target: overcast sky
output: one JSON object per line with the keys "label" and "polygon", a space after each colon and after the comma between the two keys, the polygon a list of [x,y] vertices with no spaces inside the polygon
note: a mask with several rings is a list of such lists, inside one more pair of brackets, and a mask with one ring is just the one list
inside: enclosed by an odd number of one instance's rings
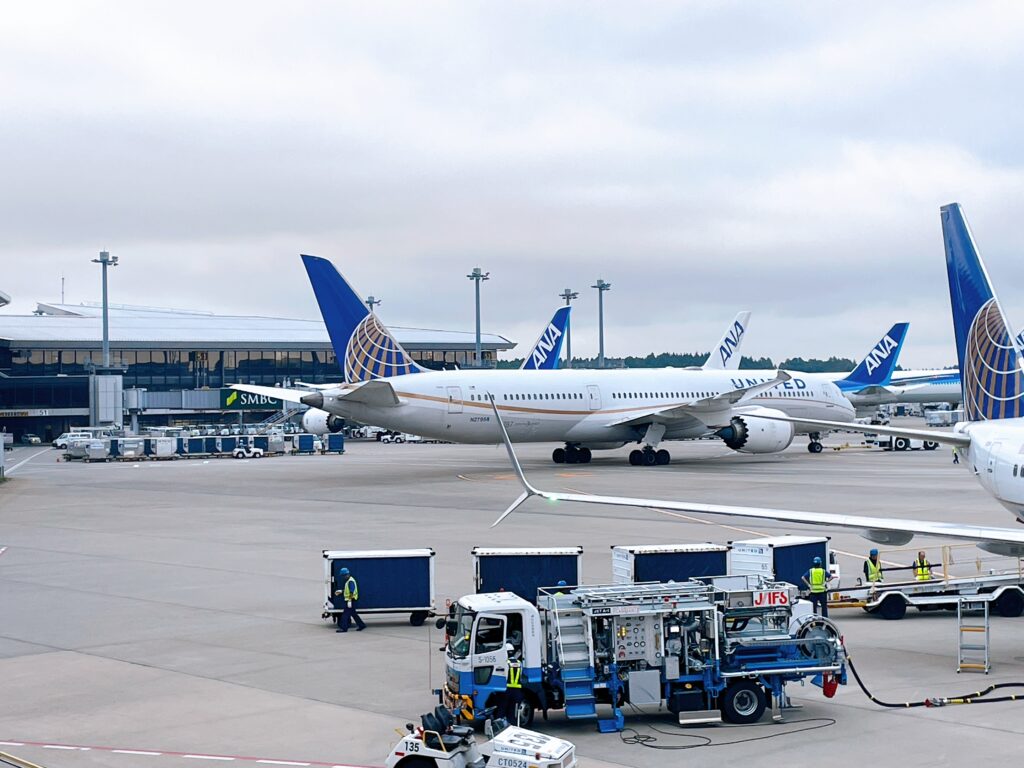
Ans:
{"label": "overcast sky", "polygon": [[707,350],[737,309],[754,311],[746,352],[753,355],[860,356],[895,320],[912,322],[902,364],[924,366],[954,363],[938,206],[961,201],[1013,322],[1024,324],[1024,98],[1024,4],[1013,2],[790,3],[528,2],[47,2],[6,6],[0,29],[0,287],[16,300],[5,312],[31,310],[36,300],[58,300],[63,273],[69,302],[99,299],[99,273],[89,262],[102,247],[121,257],[110,284],[114,302],[316,318],[316,306],[297,255],[302,251],[331,258],[359,291],[384,298],[379,312],[387,324],[470,330],[473,322],[472,285],[464,276],[476,265],[492,272],[484,287],[484,327],[529,346],[568,286],[582,293],[575,306],[574,353],[597,353],[595,278],[613,283],[606,297],[607,354]]}

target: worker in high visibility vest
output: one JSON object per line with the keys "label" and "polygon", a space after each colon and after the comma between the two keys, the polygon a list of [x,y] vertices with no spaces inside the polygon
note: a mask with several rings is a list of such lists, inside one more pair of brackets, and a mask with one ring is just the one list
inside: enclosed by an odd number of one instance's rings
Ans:
{"label": "worker in high visibility vest", "polygon": [[879,583],[883,581],[882,567],[879,558],[878,549],[870,549],[869,558],[865,561],[863,569],[865,577],[865,581],[870,584],[873,583]]}
{"label": "worker in high visibility vest", "polygon": [[338,627],[336,632],[343,633],[348,631],[351,621],[354,620],[357,626],[357,632],[365,629],[366,625],[358,614],[356,608],[359,597],[358,583],[347,567],[343,567],[337,572],[335,598],[341,597],[343,601],[342,613],[338,620]]}
{"label": "worker in high visibility vest", "polygon": [[521,725],[516,721],[520,702],[525,701],[522,683],[522,673],[523,669],[521,661],[514,651],[509,651],[509,663],[503,714],[506,720],[513,725]]}
{"label": "worker in high visibility vest", "polygon": [[931,580],[932,577],[930,568],[930,564],[927,559],[924,551],[919,551],[917,557],[914,562],[913,567],[915,580],[922,581]]}
{"label": "worker in high visibility vest", "polygon": [[803,575],[802,580],[807,587],[812,604],[816,612],[824,617],[828,617],[827,592],[827,587],[830,575],[823,566],[822,557],[815,557],[812,562],[812,567]]}

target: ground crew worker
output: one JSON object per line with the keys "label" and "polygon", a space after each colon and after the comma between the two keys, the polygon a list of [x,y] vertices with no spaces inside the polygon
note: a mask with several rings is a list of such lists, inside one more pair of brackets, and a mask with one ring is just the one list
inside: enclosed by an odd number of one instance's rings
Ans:
{"label": "ground crew worker", "polygon": [[828,617],[827,592],[827,586],[830,576],[823,566],[822,557],[815,557],[812,562],[812,566],[802,577],[803,582],[807,585],[810,595],[810,599],[816,612],[824,617]]}
{"label": "ground crew worker", "polygon": [[518,705],[525,699],[522,688],[522,663],[515,651],[510,651],[508,675],[506,685],[507,690],[505,698],[504,717],[512,725],[521,725],[516,721]]}
{"label": "ground crew worker", "polygon": [[341,597],[344,602],[342,613],[339,618],[336,632],[343,633],[348,631],[350,623],[353,619],[357,626],[357,631],[362,631],[367,627],[357,612],[356,605],[359,599],[358,583],[346,566],[339,570],[336,583],[340,582],[343,587],[335,590],[335,597]]}
{"label": "ground crew worker", "polygon": [[559,580],[556,586],[559,590],[554,593],[556,597],[557,596],[562,596],[565,594],[562,590],[562,588],[567,586],[567,582],[564,580]]}
{"label": "ground crew worker", "polygon": [[956,448],[952,448],[953,456],[953,464],[960,464],[959,455]]}
{"label": "ground crew worker", "polygon": [[922,581],[931,580],[932,577],[930,568],[930,564],[926,558],[924,551],[919,551],[917,557],[914,562],[913,567],[915,580]]}
{"label": "ground crew worker", "polygon": [[863,567],[866,583],[878,583],[883,581],[882,567],[879,558],[878,550],[874,548],[870,550],[869,557],[865,562]]}

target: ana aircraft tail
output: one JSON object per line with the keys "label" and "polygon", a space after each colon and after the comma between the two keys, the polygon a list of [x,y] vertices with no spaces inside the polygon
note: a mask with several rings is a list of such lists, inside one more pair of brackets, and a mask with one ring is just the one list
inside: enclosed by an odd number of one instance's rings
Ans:
{"label": "ana aircraft tail", "polygon": [[747,311],[741,311],[736,316],[734,320],[727,328],[724,334],[718,343],[713,349],[709,357],[701,367],[706,370],[737,370],[741,360],[740,349],[748,326],[751,313]]}
{"label": "ana aircraft tail", "polygon": [[955,335],[962,382],[965,418],[970,421],[1024,417],[1024,375],[1021,370],[1019,347],[994,292],[989,278],[959,204],[955,203],[941,207],[941,218]]}
{"label": "ana aircraft tail", "polygon": [[570,307],[566,306],[559,308],[543,331],[521,366],[523,370],[558,369],[563,339],[569,323],[570,313]]}
{"label": "ana aircraft tail", "polygon": [[883,386],[888,385],[895,368],[910,323],[897,323],[875,344],[853,372],[846,377],[836,382],[841,390],[850,390],[873,386]]}
{"label": "ana aircraft tail", "polygon": [[353,383],[422,371],[367,307],[330,261],[319,257],[302,255],[302,259],[346,382]]}

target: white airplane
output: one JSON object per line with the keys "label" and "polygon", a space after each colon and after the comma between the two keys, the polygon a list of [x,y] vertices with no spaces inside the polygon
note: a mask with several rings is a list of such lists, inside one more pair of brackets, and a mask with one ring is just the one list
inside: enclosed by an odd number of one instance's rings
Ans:
{"label": "white airplane", "polygon": [[235,389],[301,403],[332,415],[452,442],[493,445],[499,438],[485,393],[494,393],[512,439],[518,442],[565,442],[551,456],[556,463],[588,463],[592,450],[617,448],[629,443],[643,444],[629,455],[632,465],[668,464],[671,454],[659,445],[662,441],[718,435],[729,448],[748,453],[771,453],[787,449],[795,434],[810,434],[810,451],[821,451],[817,428],[806,430],[796,423],[765,419],[766,414],[847,423],[854,419],[854,409],[832,382],[807,380],[800,375],[775,370],[742,377],[731,371],[671,369],[559,370],[486,370],[426,371],[409,357],[328,260],[310,256],[302,257],[347,383],[316,391],[236,384]]}
{"label": "white airplane", "polygon": [[[835,428],[852,429],[937,441],[953,445],[963,458],[963,464],[999,502],[1013,512],[1018,522],[1024,522],[1024,373],[1021,343],[1015,340],[994,293],[958,203],[941,208],[950,292],[960,367],[964,373],[964,398],[967,421],[958,424],[949,432],[831,423]],[[903,547],[915,534],[975,542],[982,549],[1004,556],[1024,557],[1024,531],[974,525],[764,508],[717,505],[643,498],[575,494],[544,491],[532,486],[525,477],[496,407],[494,411],[511,461],[525,490],[492,525],[496,525],[533,495],[554,502],[594,503],[625,507],[657,508],[673,511],[755,519],[855,530],[872,542]]]}
{"label": "white airplane", "polygon": [[751,312],[745,310],[738,313],[717,344],[712,350],[708,358],[701,367],[705,370],[737,370],[741,361],[740,349],[748,329]]}

